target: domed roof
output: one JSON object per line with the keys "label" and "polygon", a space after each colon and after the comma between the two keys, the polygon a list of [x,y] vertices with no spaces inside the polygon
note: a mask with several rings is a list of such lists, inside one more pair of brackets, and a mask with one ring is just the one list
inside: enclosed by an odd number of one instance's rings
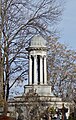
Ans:
{"label": "domed roof", "polygon": [[46,40],[41,36],[34,36],[30,43],[30,47],[46,47]]}

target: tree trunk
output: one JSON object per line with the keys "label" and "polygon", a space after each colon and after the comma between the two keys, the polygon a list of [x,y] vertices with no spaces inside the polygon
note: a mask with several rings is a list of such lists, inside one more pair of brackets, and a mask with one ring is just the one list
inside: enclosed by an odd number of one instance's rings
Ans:
{"label": "tree trunk", "polygon": [[3,114],[6,115],[7,115],[8,109],[8,102],[6,101],[4,101],[4,109]]}

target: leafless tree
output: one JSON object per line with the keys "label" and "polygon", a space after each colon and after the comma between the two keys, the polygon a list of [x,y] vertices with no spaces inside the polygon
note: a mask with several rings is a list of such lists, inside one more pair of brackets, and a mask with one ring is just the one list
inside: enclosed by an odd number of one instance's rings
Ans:
{"label": "leafless tree", "polygon": [[9,96],[9,93],[13,86],[17,85],[18,84],[19,86],[20,81],[26,80],[27,78],[27,70],[28,64],[27,59],[28,57],[26,49],[28,45],[30,40],[35,34],[39,34],[43,36],[47,36],[52,35],[56,32],[55,25],[60,19],[60,17],[62,13],[62,4],[61,0],[22,0],[0,0],[0,30],[2,35],[0,39],[0,48],[2,53],[3,63],[2,62],[4,72],[3,81],[3,92],[4,90],[3,96],[5,101],[7,101]]}
{"label": "leafless tree", "polygon": [[74,90],[76,87],[76,51],[72,50],[71,50],[64,45],[59,43],[57,39],[58,38],[50,38],[48,39],[53,39],[50,43],[49,41],[48,52],[48,62],[47,60],[48,64],[48,81],[52,82],[51,83],[53,92],[58,96],[61,96],[63,99],[68,98],[65,100],[72,100],[73,98],[73,94]]}

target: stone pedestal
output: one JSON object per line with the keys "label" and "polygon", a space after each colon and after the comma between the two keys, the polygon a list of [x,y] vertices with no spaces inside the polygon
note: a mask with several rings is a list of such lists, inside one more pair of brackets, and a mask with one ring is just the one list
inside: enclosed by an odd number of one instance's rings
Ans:
{"label": "stone pedestal", "polygon": [[45,85],[36,85],[30,86],[32,85],[26,85],[25,88],[24,94],[27,94],[30,90],[34,89],[35,92],[40,96],[51,96],[51,86]]}

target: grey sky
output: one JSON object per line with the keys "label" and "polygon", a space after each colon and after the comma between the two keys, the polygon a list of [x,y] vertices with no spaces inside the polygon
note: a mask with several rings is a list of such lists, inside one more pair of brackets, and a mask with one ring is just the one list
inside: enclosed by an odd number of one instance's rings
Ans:
{"label": "grey sky", "polygon": [[59,26],[60,32],[61,30],[61,35],[60,42],[61,42],[67,45],[72,49],[76,50],[76,0],[67,0],[66,2],[64,11],[62,16],[62,20]]}

